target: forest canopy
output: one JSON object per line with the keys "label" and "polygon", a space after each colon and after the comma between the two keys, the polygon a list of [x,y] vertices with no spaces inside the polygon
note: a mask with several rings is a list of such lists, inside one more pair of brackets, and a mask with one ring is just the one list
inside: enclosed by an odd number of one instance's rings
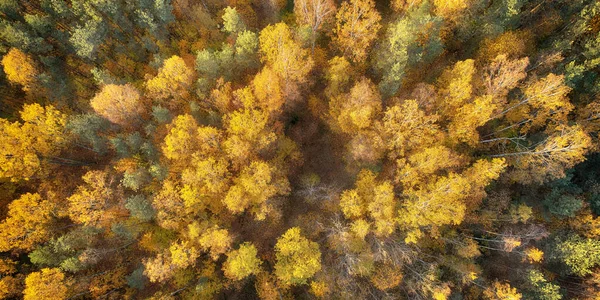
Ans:
{"label": "forest canopy", "polygon": [[600,2],[589,0],[143,0],[0,0],[0,299],[449,299],[600,299]]}

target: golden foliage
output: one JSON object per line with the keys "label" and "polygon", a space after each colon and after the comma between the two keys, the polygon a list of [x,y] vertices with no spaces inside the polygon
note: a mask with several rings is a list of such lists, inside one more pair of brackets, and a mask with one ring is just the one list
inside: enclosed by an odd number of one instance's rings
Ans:
{"label": "golden foliage", "polygon": [[294,227],[287,230],[277,241],[275,247],[276,255],[275,274],[280,281],[285,285],[303,284],[317,272],[321,269],[321,253],[318,244],[309,240],[302,236],[300,228]]}
{"label": "golden foliage", "polygon": [[79,186],[76,192],[67,199],[69,203],[68,213],[70,217],[74,222],[91,226],[97,226],[108,225],[117,216],[109,210],[119,202],[118,195],[114,190],[112,185],[113,181],[112,177],[105,171],[89,171],[82,178],[85,184]]}
{"label": "golden foliage", "polygon": [[189,242],[185,242],[173,243],[169,248],[172,264],[179,268],[183,269],[194,265],[196,260],[200,255],[195,247],[191,246]]}
{"label": "golden foliage", "polygon": [[388,264],[385,264],[376,268],[373,274],[370,278],[370,281],[374,284],[376,288],[383,291],[395,288],[402,282],[403,276],[400,268],[396,266]]}
{"label": "golden foliage", "polygon": [[365,61],[371,45],[377,36],[378,32],[381,27],[380,23],[381,17],[375,8],[375,2],[371,0],[349,0],[343,2],[336,16],[336,25],[333,31],[333,44],[342,54],[354,62],[360,63]]}
{"label": "golden foliage", "polygon": [[268,146],[275,140],[276,136],[270,129],[268,125],[268,114],[264,111],[253,109],[242,109],[229,114],[225,116],[225,129],[229,135],[223,144],[224,149],[228,156],[236,162],[241,163],[247,162],[250,159],[258,152],[264,149]]}
{"label": "golden foliage", "polygon": [[403,187],[408,188],[414,187],[425,183],[436,178],[436,174],[441,170],[455,170],[464,164],[464,158],[453,150],[444,146],[435,146],[427,148],[408,156],[408,159],[401,159],[397,160],[396,180],[402,183]]}
{"label": "golden foliage", "polygon": [[497,156],[505,156],[509,157],[515,169],[511,174],[511,179],[523,183],[529,183],[536,182],[541,183],[553,179],[565,177],[565,170],[572,167],[576,164],[585,160],[585,155],[592,146],[591,139],[577,124],[573,126],[561,126],[557,128],[555,132],[533,150],[506,154]]}
{"label": "golden foliage", "polygon": [[25,280],[25,288],[23,292],[25,300],[36,300],[40,299],[55,300],[59,300],[66,299],[67,297],[69,282],[64,273],[58,269],[54,268],[53,269],[45,268],[38,272],[30,273]]}
{"label": "golden foliage", "polygon": [[503,300],[520,300],[523,296],[517,292],[516,288],[511,287],[508,283],[502,283],[498,281],[494,281],[493,285],[489,287],[484,291],[484,295],[486,299]]}
{"label": "golden foliage", "polygon": [[31,250],[38,244],[46,241],[50,236],[55,206],[53,202],[44,199],[38,194],[25,193],[20,198],[11,202],[8,206],[8,212],[7,216],[0,225],[0,251],[9,251],[10,249]]}
{"label": "golden foliage", "polygon": [[463,106],[458,109],[453,117],[448,129],[448,137],[455,143],[466,143],[473,146],[477,145],[479,142],[479,133],[477,132],[477,128],[486,124],[492,115],[496,108],[493,102],[494,101],[493,96],[489,95],[481,97],[477,97],[474,101]]}
{"label": "golden foliage", "polygon": [[496,37],[485,39],[481,44],[478,55],[483,61],[491,61],[499,55],[506,55],[508,58],[513,59],[519,58],[527,55],[531,51],[534,46],[533,40],[533,36],[530,32],[524,31],[507,31]]}
{"label": "golden foliage", "polygon": [[325,298],[331,291],[329,287],[326,282],[320,281],[312,281],[310,285],[310,292],[318,298]]}
{"label": "golden foliage", "polygon": [[438,109],[447,119],[458,114],[457,110],[467,103],[472,96],[473,91],[472,84],[473,77],[475,73],[475,63],[473,59],[457,62],[453,67],[445,70],[437,81],[439,88],[439,107]]}
{"label": "golden foliage", "polygon": [[181,104],[182,100],[186,99],[189,95],[193,81],[194,81],[195,73],[193,69],[188,67],[183,59],[177,56],[172,56],[172,57],[164,61],[163,65],[159,70],[157,76],[147,81],[145,85],[147,90],[147,95],[151,98],[156,99],[172,108],[178,108]]}
{"label": "golden foliage", "polygon": [[8,80],[14,83],[22,85],[24,91],[28,91],[32,89],[36,81],[39,72],[36,67],[35,63],[31,57],[20,50],[16,48],[11,48],[5,56],[2,59],[1,63],[4,69],[4,72],[7,76]]}
{"label": "golden foliage", "polygon": [[435,7],[435,13],[440,16],[446,19],[455,21],[462,13],[465,10],[471,5],[471,0],[434,0],[433,3]]}
{"label": "golden foliage", "polygon": [[333,18],[336,8],[333,0],[298,0],[294,2],[294,13],[296,16],[297,22],[302,25],[308,25],[315,32],[321,29],[322,25],[328,23]]}
{"label": "golden foliage", "polygon": [[[302,48],[300,44],[292,39],[292,33],[289,27],[284,23],[276,23],[278,24],[266,26],[261,32],[259,37],[260,45],[261,60],[267,63],[276,73],[280,75],[287,86],[288,82],[301,83],[305,82],[308,74],[311,70],[313,66],[313,61],[309,54],[308,50]],[[283,91],[287,92],[286,87]]]}
{"label": "golden foliage", "polygon": [[375,85],[368,78],[361,78],[352,88],[349,94],[337,97],[330,101],[330,114],[343,133],[350,133],[369,128],[382,109],[381,97]]}
{"label": "golden foliage", "polygon": [[262,261],[257,257],[258,253],[256,247],[251,243],[246,242],[240,245],[239,249],[232,251],[227,254],[227,259],[223,265],[223,270],[226,277],[235,280],[241,280],[252,274],[258,274]]}
{"label": "golden foliage", "polygon": [[14,181],[21,179],[28,179],[39,171],[42,165],[43,159],[49,159],[58,153],[67,140],[64,130],[66,123],[66,115],[58,111],[52,106],[43,107],[38,104],[26,105],[20,113],[23,123],[17,122],[11,123],[4,119],[0,119],[0,159],[0,177],[10,178]]}
{"label": "golden foliage", "polygon": [[132,125],[140,122],[144,115],[146,108],[141,99],[140,93],[130,84],[122,85],[109,84],[102,87],[102,90],[93,98],[92,98],[90,103],[93,109],[100,115],[112,122],[123,126]]}
{"label": "golden foliage", "polygon": [[225,254],[231,247],[233,240],[227,229],[222,229],[217,226],[213,226],[204,230],[200,235],[198,242],[203,251],[210,251],[210,255],[213,260],[217,260],[221,254]]}
{"label": "golden foliage", "polygon": [[265,162],[259,161],[254,161],[243,169],[238,177],[234,179],[234,183],[229,190],[223,201],[227,208],[234,214],[238,214],[248,210],[254,214],[257,220],[263,220],[268,212],[269,208],[267,200],[277,195],[283,195],[289,193],[289,182],[284,178],[279,178],[274,167]]}
{"label": "golden foliage", "polygon": [[531,247],[525,250],[525,258],[528,262],[533,263],[538,263],[542,262],[544,256],[544,252],[539,249],[534,247]]}
{"label": "golden foliage", "polygon": [[526,69],[529,64],[529,58],[517,59],[509,59],[504,53],[494,58],[493,61],[484,68],[484,73],[483,84],[485,88],[485,93],[501,100],[494,99],[494,102],[504,106],[505,102],[505,97],[511,90],[518,86],[519,82],[523,80],[526,76]]}
{"label": "golden foliage", "polygon": [[285,103],[285,99],[283,95],[280,78],[270,67],[264,67],[254,78],[252,82],[253,91],[257,101],[257,106],[271,115],[276,115],[281,112],[282,107]]}
{"label": "golden foliage", "polygon": [[387,146],[393,157],[399,156],[403,156],[413,150],[423,148],[434,144],[439,141],[442,134],[439,129],[439,127],[436,123],[438,119],[438,115],[427,115],[419,107],[418,103],[414,100],[406,100],[403,104],[390,107],[387,109],[383,118],[383,128],[388,146]]}

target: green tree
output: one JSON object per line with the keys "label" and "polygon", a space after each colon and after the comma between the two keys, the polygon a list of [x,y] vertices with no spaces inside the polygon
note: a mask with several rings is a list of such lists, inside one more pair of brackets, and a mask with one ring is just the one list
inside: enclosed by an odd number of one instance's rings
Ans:
{"label": "green tree", "polygon": [[154,218],[155,213],[154,209],[149,201],[142,195],[137,195],[127,198],[125,206],[130,212],[132,216],[143,221],[149,221]]}
{"label": "green tree", "polygon": [[441,18],[430,15],[427,3],[425,3],[419,8],[411,11],[403,17],[389,26],[382,41],[379,46],[374,66],[382,76],[382,80],[379,85],[380,91],[385,98],[393,96],[399,89],[408,67],[420,62],[427,62],[441,54],[443,47],[439,32],[441,24]]}
{"label": "green tree", "polygon": [[222,17],[223,21],[223,30],[228,33],[232,34],[236,34],[240,33],[246,29],[246,26],[243,21],[241,17],[238,13],[235,7],[233,8],[228,6],[224,9],[224,13]]}

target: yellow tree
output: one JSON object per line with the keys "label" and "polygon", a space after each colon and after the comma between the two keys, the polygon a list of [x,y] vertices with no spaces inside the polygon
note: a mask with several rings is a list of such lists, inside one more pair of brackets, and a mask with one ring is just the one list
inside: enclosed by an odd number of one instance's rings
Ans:
{"label": "yellow tree", "polygon": [[7,216],[0,225],[0,251],[5,252],[11,249],[17,249],[29,251],[33,249],[37,244],[47,241],[51,232],[55,205],[50,201],[44,199],[38,194],[32,194],[28,193],[22,195],[20,198],[13,201],[8,205],[8,211]]}
{"label": "yellow tree", "polygon": [[382,109],[382,104],[380,95],[375,85],[368,78],[361,78],[352,88],[349,94],[333,98],[330,102],[330,114],[342,132],[349,133],[354,133],[360,130],[369,128],[372,124]]}
{"label": "yellow tree", "polygon": [[261,110],[244,108],[244,109],[236,111],[225,116],[224,125],[226,131],[229,135],[223,144],[226,154],[237,163],[242,163],[246,162],[253,157],[253,155],[264,149],[268,146],[275,140],[276,136],[268,126],[268,114]]}
{"label": "yellow tree", "polygon": [[411,8],[418,7],[424,1],[422,0],[391,0],[390,6],[391,5],[393,10],[397,12],[401,12],[410,10]]}
{"label": "yellow tree", "polygon": [[396,223],[395,220],[395,212],[396,202],[394,194],[394,188],[389,181],[386,181],[381,184],[374,187],[372,196],[373,200],[368,203],[367,207],[370,217],[374,220],[375,230],[375,234],[382,236],[389,236],[394,231]]}
{"label": "yellow tree", "polygon": [[439,177],[417,188],[404,189],[403,195],[407,198],[398,214],[399,224],[407,230],[406,242],[415,242],[423,235],[421,228],[431,228],[434,238],[437,227],[445,225],[458,225],[462,222],[467,211],[473,209],[475,204],[485,196],[484,189],[491,181],[497,179],[506,166],[503,159],[494,159],[490,161],[480,160],[461,174],[450,172],[447,176]]}
{"label": "yellow tree", "polygon": [[381,17],[375,8],[375,2],[372,0],[350,0],[343,2],[336,16],[336,24],[333,33],[333,42],[335,47],[347,57],[354,62],[360,63],[365,61],[371,45],[376,38],[378,32],[381,27],[380,23]]}
{"label": "yellow tree", "polygon": [[223,159],[216,160],[215,158],[211,157],[205,159],[195,154],[192,158],[191,167],[184,170],[181,175],[183,186],[180,192],[181,197],[185,204],[186,208],[189,212],[196,213],[200,212],[203,208],[209,208],[214,213],[220,213],[222,206],[221,199],[229,186],[229,174],[227,161]]}
{"label": "yellow tree", "polygon": [[24,105],[23,110],[20,112],[23,123],[17,122],[11,123],[4,119],[0,119],[0,159],[0,177],[7,177],[13,180],[27,179],[39,171],[42,166],[42,160],[47,159],[53,159],[53,156],[57,154],[66,141],[64,130],[66,122],[66,116],[51,106],[43,107],[38,104],[33,104],[29,105]]}
{"label": "yellow tree", "polygon": [[376,127],[375,130],[363,130],[357,133],[352,138],[347,144],[346,146],[349,156],[351,162],[363,162],[367,164],[375,164],[385,155],[386,145]]}
{"label": "yellow tree", "polygon": [[423,149],[410,155],[405,159],[397,159],[396,181],[402,183],[403,188],[410,188],[422,185],[429,181],[436,180],[439,176],[437,174],[440,170],[449,171],[455,171],[465,163],[465,159],[460,155],[449,148],[441,145]]}
{"label": "yellow tree", "polygon": [[403,277],[402,271],[399,266],[395,266],[391,264],[385,264],[375,269],[374,274],[370,276],[370,280],[373,284],[376,287],[380,290],[383,291],[395,288],[395,287],[399,286],[402,281]]}
{"label": "yellow tree", "polygon": [[473,210],[477,208],[482,200],[486,195],[485,188],[494,180],[498,179],[501,174],[503,173],[507,166],[506,160],[503,158],[494,158],[490,160],[484,159],[477,160],[473,165],[463,172],[463,175],[469,180],[471,187],[470,191],[466,195],[465,201],[469,210]]}
{"label": "yellow tree", "polygon": [[461,15],[464,10],[468,8],[471,4],[471,0],[434,0],[433,2],[435,9],[436,14],[446,19],[454,21]]}
{"label": "yellow tree", "polygon": [[14,276],[4,275],[0,280],[0,299],[11,299],[18,298],[22,293],[23,287],[23,283],[22,276]]}
{"label": "yellow tree", "polygon": [[218,260],[220,255],[224,254],[230,250],[233,242],[233,238],[227,229],[223,229],[216,226],[209,227],[207,228],[203,228],[196,223],[189,226],[189,234],[191,238],[196,238],[198,243],[203,251],[209,252],[212,259],[214,260]]}
{"label": "yellow tree", "polygon": [[221,143],[223,139],[223,134],[222,130],[211,126],[200,126],[197,131],[197,136],[198,150],[196,153],[202,157],[217,156],[222,154]]}
{"label": "yellow tree", "polygon": [[285,177],[278,176],[274,167],[265,162],[259,161],[253,161],[250,165],[243,168],[239,176],[234,179],[234,184],[229,190],[223,201],[227,208],[234,214],[239,214],[247,210],[253,213],[256,219],[261,220],[265,218],[269,210],[267,200],[277,195],[284,195],[289,193],[289,183]]}
{"label": "yellow tree", "polygon": [[211,157],[204,159],[195,154],[191,161],[192,168],[188,168],[182,172],[182,183],[192,185],[200,190],[202,194],[207,196],[220,194],[227,188],[227,179],[229,174],[227,161],[222,159],[216,160],[215,158]]}
{"label": "yellow tree", "polygon": [[573,107],[569,100],[568,95],[571,90],[564,82],[564,75],[559,75],[550,74],[526,87],[523,91],[525,99],[518,103],[519,107],[524,102],[528,104],[523,110],[513,110],[516,116],[508,115],[507,118],[511,120],[518,120],[521,113],[527,113],[531,122],[523,128],[527,130],[531,128],[540,127],[548,121],[555,124],[566,124],[567,120],[567,116]]}
{"label": "yellow tree", "polygon": [[281,76],[283,89],[286,95],[290,95],[294,94],[297,85],[306,82],[308,73],[312,70],[313,62],[308,50],[302,48],[299,42],[293,40],[290,28],[284,23],[276,23],[278,24],[266,26],[260,33],[259,39],[260,45],[261,60],[271,67],[275,72]]}
{"label": "yellow tree", "polygon": [[260,266],[262,262],[258,257],[258,252],[256,248],[252,243],[247,242],[240,245],[239,249],[231,251],[227,254],[227,258],[223,265],[223,270],[226,277],[233,280],[241,280],[253,274],[257,275],[260,271]]}
{"label": "yellow tree", "polygon": [[164,228],[174,230],[178,230],[183,228],[193,220],[193,216],[190,215],[182,198],[179,192],[179,187],[173,181],[167,180],[163,182],[162,189],[154,196],[152,204],[156,211],[156,220],[159,225]]}
{"label": "yellow tree", "polygon": [[309,25],[314,34],[321,29],[322,25],[328,22],[333,18],[335,11],[335,4],[333,0],[298,0],[294,2],[294,11],[297,21],[300,25]]}
{"label": "yellow tree", "polygon": [[177,268],[172,262],[169,254],[170,253],[166,252],[157,254],[156,257],[151,258],[143,260],[144,268],[144,275],[146,275],[151,282],[164,282],[172,277],[177,269]]}
{"label": "yellow tree", "polygon": [[165,137],[164,142],[162,147],[163,153],[167,158],[178,162],[189,162],[193,153],[201,146],[198,142],[197,138],[198,126],[195,120],[191,115],[186,114],[177,116],[171,123],[169,126],[169,132]]}
{"label": "yellow tree", "polygon": [[97,226],[108,225],[116,216],[114,211],[110,212],[119,202],[119,196],[112,186],[113,180],[109,174],[105,171],[89,171],[82,177],[84,184],[79,186],[76,192],[68,198],[69,205],[68,212],[70,217],[74,222],[90,226]]}
{"label": "yellow tree", "polygon": [[485,61],[491,61],[499,55],[506,55],[508,58],[513,59],[519,58],[524,56],[534,48],[533,34],[528,31],[505,31],[505,32],[493,38],[485,39],[480,45],[478,53],[478,57]]}
{"label": "yellow tree", "polygon": [[451,121],[448,127],[448,138],[454,143],[466,143],[473,146],[479,144],[479,135],[477,128],[487,123],[495,110],[494,99],[490,94],[482,97],[478,97],[472,102],[464,105],[456,110],[456,114],[451,117]]}
{"label": "yellow tree", "polygon": [[340,197],[340,207],[345,217],[348,219],[354,220],[353,225],[354,231],[360,236],[364,237],[371,226],[364,218],[369,217],[372,222],[375,234],[379,236],[387,236],[391,234],[395,228],[395,209],[396,203],[393,186],[390,181],[377,182],[375,173],[365,169],[359,172],[355,185],[355,189],[344,191]]}
{"label": "yellow tree", "polygon": [[219,78],[216,83],[216,87],[211,91],[210,96],[208,100],[209,104],[218,111],[224,114],[234,110],[233,96],[232,92],[231,82],[224,82],[224,78]]}
{"label": "yellow tree", "polygon": [[326,95],[331,98],[336,96],[342,93],[347,91],[350,86],[352,79],[355,73],[352,66],[345,57],[341,56],[337,56],[329,60],[328,64],[328,68],[325,75],[327,80]]}
{"label": "yellow tree", "polygon": [[[548,131],[555,127],[568,124],[568,114],[572,111],[574,107],[569,100],[568,95],[571,90],[564,82],[564,75],[558,75],[550,74],[543,78],[533,80],[521,88],[522,94],[519,98],[514,99],[507,105],[503,106],[500,112],[494,114],[489,120],[497,119],[501,119],[503,126],[490,134],[490,136],[511,131],[526,134],[533,130],[546,127]],[[490,142],[502,140],[502,138],[486,140]]]}
{"label": "yellow tree", "polygon": [[187,66],[184,60],[177,56],[172,56],[172,57],[164,61],[163,65],[159,70],[157,76],[151,79],[146,82],[146,87],[149,97],[156,99],[170,107],[177,108],[182,105],[182,101],[188,97],[193,83],[195,73],[193,69]]}
{"label": "yellow tree", "polygon": [[4,69],[5,74],[10,82],[22,85],[24,91],[29,91],[34,85],[37,80],[38,73],[39,73],[32,58],[26,54],[15,48],[11,48],[7,54],[2,59],[1,63]]}
{"label": "yellow tree", "polygon": [[531,263],[541,263],[544,257],[544,252],[541,250],[535,247],[531,247],[524,251],[524,256],[523,260],[528,262]]}
{"label": "yellow tree", "polygon": [[300,228],[294,227],[287,230],[277,241],[275,248],[276,253],[275,276],[285,285],[305,284],[315,273],[321,270],[321,255],[318,244],[309,240],[302,236]]}
{"label": "yellow tree", "polygon": [[146,106],[142,102],[139,92],[131,84],[121,85],[109,84],[102,87],[101,91],[93,98],[92,98],[90,103],[93,109],[100,115],[112,122],[123,126],[132,125],[140,122],[145,113]]}
{"label": "yellow tree", "polygon": [[529,64],[529,58],[517,59],[510,59],[505,55],[498,55],[491,63],[486,66],[483,71],[483,85],[485,94],[493,96],[496,100],[494,102],[503,107],[506,103],[506,95],[513,89],[517,87],[520,82],[526,77],[526,69]]}
{"label": "yellow tree", "polygon": [[522,295],[517,292],[516,288],[511,287],[509,283],[502,283],[498,281],[494,281],[492,285],[485,290],[483,294],[486,299],[501,300],[518,300],[522,299]]}
{"label": "yellow tree", "polygon": [[[403,196],[407,198],[398,214],[399,224],[408,230],[405,242],[415,242],[423,235],[421,228],[431,228],[433,233],[437,227],[445,225],[458,225],[462,222],[467,211],[475,209],[479,203],[485,196],[485,187],[498,178],[507,166],[504,159],[495,158],[490,161],[486,160],[479,160],[460,174],[450,172],[445,176],[429,178],[425,177],[426,183],[419,184],[412,188],[408,188],[403,191]],[[436,166],[431,166],[430,171],[439,168]]]}
{"label": "yellow tree", "polygon": [[463,201],[465,197],[470,190],[471,186],[468,179],[455,173],[450,173],[448,176],[442,177],[435,181],[428,184],[422,188],[416,190],[410,189],[404,191],[405,200],[402,207],[398,213],[399,217],[399,224],[408,230],[405,241],[408,243],[415,243],[422,235],[421,227],[436,227],[453,224],[457,225],[461,223],[465,215],[466,207]]}
{"label": "yellow tree", "polygon": [[441,140],[443,135],[436,123],[438,119],[438,115],[427,115],[424,111],[420,109],[418,103],[414,100],[406,100],[403,104],[390,107],[387,109],[383,118],[383,130],[388,149],[392,151],[391,156],[403,156],[413,150],[433,145]]}
{"label": "yellow tree", "polygon": [[99,298],[112,291],[118,289],[123,288],[127,285],[126,275],[127,269],[124,267],[117,267],[104,272],[98,274],[91,279],[88,289],[90,292],[92,297]]}
{"label": "yellow tree", "polygon": [[253,91],[256,98],[257,106],[261,108],[262,110],[267,112],[272,116],[276,115],[280,113],[285,101],[282,91],[281,82],[279,76],[269,67],[265,67],[253,78],[252,85]]}
{"label": "yellow tree", "polygon": [[449,118],[457,114],[457,110],[471,99],[473,91],[472,84],[473,76],[475,73],[475,67],[474,60],[471,59],[458,62],[451,68],[449,68],[443,72],[437,82],[439,89],[438,94],[438,109],[442,116]]}
{"label": "yellow tree", "polygon": [[28,275],[25,280],[25,288],[23,292],[25,300],[36,300],[40,299],[55,300],[62,300],[67,298],[70,282],[65,275],[60,269],[52,268],[54,269],[45,268],[38,272],[34,272]]}
{"label": "yellow tree", "polygon": [[196,248],[190,245],[190,242],[183,242],[173,243],[169,248],[171,259],[172,264],[178,268],[183,269],[195,265],[196,260],[200,255]]}
{"label": "yellow tree", "polygon": [[506,157],[514,168],[511,174],[511,179],[525,184],[534,183],[542,183],[553,179],[565,177],[565,170],[571,168],[578,163],[585,160],[585,155],[592,147],[592,142],[590,136],[578,125],[573,126],[561,126],[557,127],[555,132],[533,149],[517,152],[492,155],[492,157]]}
{"label": "yellow tree", "polygon": [[352,189],[353,190],[346,190],[341,194],[340,199],[340,206],[343,213],[345,217],[350,219],[354,218],[358,218],[362,217],[365,213],[365,201],[360,196],[356,190]]}

